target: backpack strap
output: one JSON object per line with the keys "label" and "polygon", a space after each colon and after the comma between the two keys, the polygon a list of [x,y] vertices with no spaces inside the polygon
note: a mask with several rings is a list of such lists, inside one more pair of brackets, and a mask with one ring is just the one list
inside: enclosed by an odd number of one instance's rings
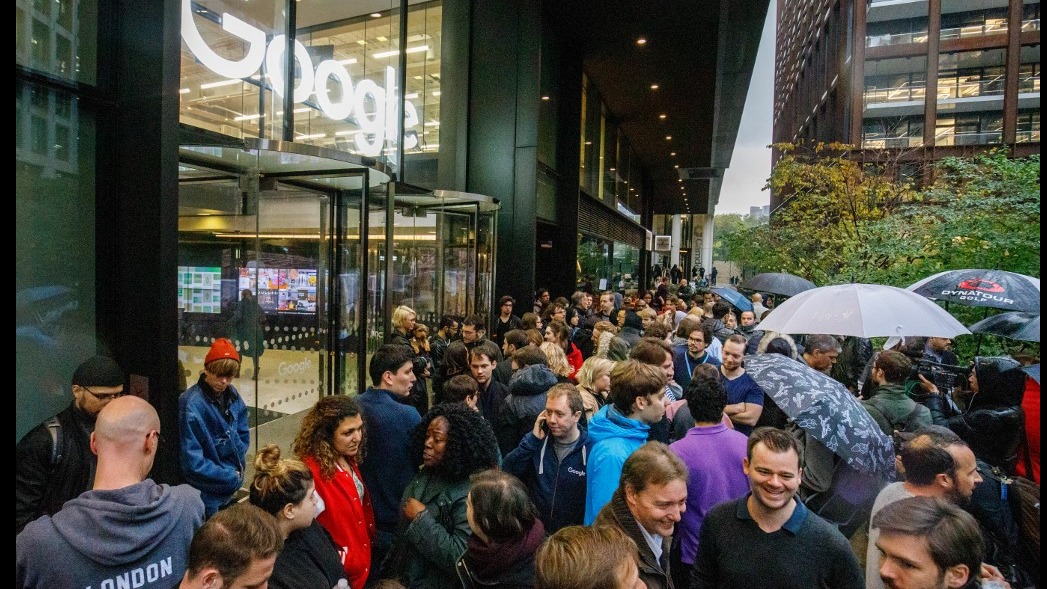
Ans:
{"label": "backpack strap", "polygon": [[63,457],[63,445],[62,426],[57,416],[52,416],[44,422],[52,438],[52,447],[50,464],[55,465],[59,464]]}

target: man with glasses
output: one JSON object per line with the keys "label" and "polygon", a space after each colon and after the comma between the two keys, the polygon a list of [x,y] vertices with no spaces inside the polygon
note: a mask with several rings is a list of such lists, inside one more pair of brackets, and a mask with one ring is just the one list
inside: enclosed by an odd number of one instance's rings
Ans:
{"label": "man with glasses", "polygon": [[43,515],[54,515],[65,502],[78,496],[91,488],[96,468],[96,457],[90,449],[90,440],[98,413],[112,399],[125,394],[123,372],[115,361],[105,356],[95,356],[81,363],[73,374],[71,388],[73,399],[69,406],[29,431],[16,445],[16,535],[29,522]]}
{"label": "man with glasses", "polygon": [[231,382],[240,372],[240,356],[231,341],[220,337],[212,345],[205,358],[203,371],[198,381],[179,397],[180,466],[186,482],[200,490],[208,518],[229,504],[242,485],[250,437],[249,414],[245,403]]}
{"label": "man with glasses", "polygon": [[674,379],[685,391],[692,379],[694,370],[698,365],[709,364],[719,367],[721,363],[720,359],[712,355],[707,347],[713,337],[711,325],[689,317],[681,321],[677,331],[678,336],[685,338],[686,343],[674,346]]}
{"label": "man with glasses", "polygon": [[204,507],[199,492],[188,485],[158,484],[148,477],[160,443],[160,421],[156,411],[147,401],[135,396],[124,396],[105,405],[98,414],[90,445],[97,455],[97,466],[92,488],[66,503],[58,513],[31,521],[16,538],[16,586],[26,588],[77,587],[171,587],[180,581],[186,569],[190,544],[195,530],[203,524]]}

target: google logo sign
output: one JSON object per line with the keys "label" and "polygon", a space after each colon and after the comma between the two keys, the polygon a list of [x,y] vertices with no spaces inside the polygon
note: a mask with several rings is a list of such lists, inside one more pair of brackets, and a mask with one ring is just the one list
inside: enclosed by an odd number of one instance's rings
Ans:
{"label": "google logo sign", "polygon": [[[314,67],[306,48],[300,41],[294,40],[294,58],[300,65],[301,76],[293,90],[293,101],[300,104],[315,95],[315,102],[323,114],[333,120],[353,120],[361,129],[353,138],[358,150],[365,155],[374,157],[379,155],[387,139],[395,141],[399,106],[394,68],[386,66],[384,88],[372,80],[364,79],[355,84],[345,66],[334,60],[324,60]],[[225,78],[249,78],[257,73],[264,62],[274,93],[282,98],[285,83],[283,62],[286,43],[286,35],[275,35],[267,45],[265,32],[230,14],[223,12],[221,22],[223,30],[247,43],[248,48],[244,56],[238,60],[231,60],[216,53],[203,39],[195,23],[190,0],[181,0],[181,37],[195,57],[207,68]],[[404,126],[406,130],[419,126],[418,111],[411,102],[404,101]],[[418,138],[416,130],[405,131],[404,148],[411,149],[418,146]],[[332,81],[340,87],[340,99],[333,99],[329,87]],[[366,109],[373,104],[373,114],[369,116]]]}

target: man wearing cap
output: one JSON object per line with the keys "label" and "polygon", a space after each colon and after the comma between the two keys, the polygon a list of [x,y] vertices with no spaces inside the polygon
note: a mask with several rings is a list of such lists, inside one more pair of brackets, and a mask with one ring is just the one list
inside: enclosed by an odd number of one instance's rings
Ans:
{"label": "man wearing cap", "polygon": [[205,358],[204,368],[198,381],[179,397],[180,464],[185,481],[201,491],[207,518],[229,503],[243,482],[245,462],[250,440],[249,417],[246,405],[232,383],[240,369],[240,357],[230,339],[218,338],[212,345]]}
{"label": "man wearing cap", "polygon": [[95,356],[81,363],[74,372],[71,385],[73,400],[67,408],[30,430],[16,445],[16,535],[29,522],[43,515],[54,515],[65,502],[92,488],[96,465],[96,457],[90,449],[90,440],[98,413],[111,400],[124,394],[124,373],[115,361],[105,356]]}

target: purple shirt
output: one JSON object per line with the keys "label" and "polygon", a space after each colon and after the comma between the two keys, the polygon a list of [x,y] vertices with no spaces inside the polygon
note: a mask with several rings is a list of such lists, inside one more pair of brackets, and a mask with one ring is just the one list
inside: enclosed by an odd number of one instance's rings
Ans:
{"label": "purple shirt", "polygon": [[745,496],[750,491],[748,477],[744,474],[742,461],[746,456],[747,439],[746,435],[719,423],[713,426],[698,426],[691,428],[683,438],[668,446],[688,467],[689,474],[686,510],[682,516],[677,535],[681,544],[681,560],[688,565],[692,564],[698,548],[700,529],[706,515],[715,505]]}

